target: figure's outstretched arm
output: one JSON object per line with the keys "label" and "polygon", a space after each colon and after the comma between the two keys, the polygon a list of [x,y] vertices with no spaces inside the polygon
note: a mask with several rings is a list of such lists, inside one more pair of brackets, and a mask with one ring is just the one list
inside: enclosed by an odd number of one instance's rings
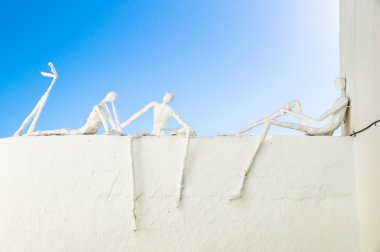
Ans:
{"label": "figure's outstretched arm", "polygon": [[350,99],[346,98],[339,103],[334,106],[328,110],[323,114],[319,117],[319,121],[321,121],[333,114],[334,114],[343,108],[348,106],[349,100]]}
{"label": "figure's outstretched arm", "polygon": [[282,116],[285,115],[285,112],[290,111],[294,111],[298,113],[302,114],[302,110],[301,103],[297,100],[291,100],[291,101],[285,104],[282,108],[268,116],[269,117],[263,118],[264,119],[258,121],[239,131],[238,134],[242,134],[258,126],[263,124],[269,120],[272,120]]}
{"label": "figure's outstretched arm", "polygon": [[191,129],[191,128],[177,113],[173,110],[171,110],[171,116],[181,125],[185,128]]}
{"label": "figure's outstretched arm", "polygon": [[328,117],[334,114],[343,108],[348,105],[348,97],[347,100],[341,100],[343,101],[335,105],[319,117],[317,118],[313,118],[305,115],[301,113],[294,112],[289,110],[283,109],[281,110],[285,113],[291,114],[292,115],[302,120],[313,123],[321,122],[322,121]]}
{"label": "figure's outstretched arm", "polygon": [[152,102],[150,103],[142,109],[133,115],[127,120],[121,124],[121,129],[123,129],[138,118],[148,111],[149,109],[154,108],[157,104],[156,102]]}

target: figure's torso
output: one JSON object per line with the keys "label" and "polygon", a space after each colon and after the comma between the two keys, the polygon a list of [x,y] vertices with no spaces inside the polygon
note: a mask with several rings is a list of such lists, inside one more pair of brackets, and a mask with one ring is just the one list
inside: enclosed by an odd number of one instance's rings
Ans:
{"label": "figure's torso", "polygon": [[173,113],[171,108],[167,105],[161,104],[157,104],[154,108],[154,119],[152,133],[154,135],[161,135],[162,133],[162,129],[164,129],[169,120]]}
{"label": "figure's torso", "polygon": [[331,117],[330,121],[324,126],[320,128],[315,130],[315,132],[309,132],[313,134],[310,135],[333,135],[334,131],[339,128],[344,120],[347,109],[348,104],[350,100],[346,97],[339,97],[335,102],[333,106],[336,107],[340,107],[340,109],[334,113]]}

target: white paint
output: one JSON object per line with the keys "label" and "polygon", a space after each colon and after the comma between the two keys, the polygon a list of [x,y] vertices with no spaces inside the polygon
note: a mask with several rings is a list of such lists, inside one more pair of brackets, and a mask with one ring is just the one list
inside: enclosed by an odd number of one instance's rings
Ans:
{"label": "white paint", "polygon": [[255,161],[254,171],[247,180],[243,198],[232,203],[227,199],[235,190],[240,178],[241,168],[249,157],[258,139],[253,137],[227,137],[193,138],[190,145],[185,173],[186,181],[181,208],[176,208],[174,202],[177,196],[178,174],[178,163],[182,160],[184,138],[179,136],[161,137],[143,137],[133,142],[133,150],[136,188],[136,218],[138,231],[132,232],[130,210],[132,205],[130,153],[130,138],[109,136],[57,136],[0,139],[0,242],[2,251],[37,251],[41,252],[62,251],[116,252],[121,251],[325,251],[343,252],[359,251],[359,232],[355,200],[355,182],[352,155],[352,138],[337,137],[273,137],[264,142],[262,149]]}
{"label": "white paint", "polygon": [[[302,111],[301,104],[296,99],[290,102],[266,118],[261,120],[242,130],[237,134],[242,134],[259,125],[264,124],[264,125],[257,144],[253,149],[253,153],[249,160],[248,164],[244,167],[237,193],[233,194],[230,198],[232,201],[242,197],[242,191],[249,172],[260,149],[262,144],[266,138],[271,125],[282,127],[304,132],[306,135],[313,136],[320,136],[322,135],[329,136],[333,135],[334,131],[341,126],[345,116],[349,100],[345,93],[345,78],[337,78],[335,81],[335,87],[341,92],[341,96],[336,100],[332,107],[319,117],[317,118],[312,118],[303,114]],[[285,122],[277,120],[276,119],[286,114],[289,114],[294,116],[301,121],[299,124],[295,123]],[[328,118],[331,118],[323,127],[315,127],[311,125],[314,123],[318,123]]]}
{"label": "white paint", "polygon": [[[351,107],[349,111],[344,130],[345,135],[361,129],[380,118],[380,7],[380,1],[376,0],[340,0],[340,7],[341,16],[340,35],[341,57],[341,75],[346,77],[347,81],[347,94],[350,98]],[[380,149],[380,127],[378,125],[356,136],[355,141],[355,164],[357,171],[361,232],[361,237],[362,251],[375,252],[380,251],[380,159],[379,151]]]}
{"label": "white paint", "polygon": [[48,99],[52,89],[54,86],[58,78],[58,74],[54,67],[53,63],[49,62],[48,64],[51,70],[51,73],[41,72],[41,75],[45,77],[53,78],[53,79],[49,87],[30,114],[26,117],[19,129],[14,133],[14,136],[20,136],[27,126],[28,126],[30,122],[31,124],[27,132],[27,136],[33,133],[36,125],[44,107]]}

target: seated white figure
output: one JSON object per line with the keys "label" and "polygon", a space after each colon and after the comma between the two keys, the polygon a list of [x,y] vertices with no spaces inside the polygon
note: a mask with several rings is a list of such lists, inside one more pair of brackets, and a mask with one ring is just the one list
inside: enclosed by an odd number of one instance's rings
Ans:
{"label": "seated white figure", "polygon": [[[106,96],[98,105],[94,106],[88,117],[87,121],[81,128],[75,129],[63,129],[35,132],[31,135],[38,136],[63,135],[95,135],[100,129],[103,125],[106,134],[115,134],[122,135],[118,114],[117,110],[114,103],[118,97],[117,92],[109,92]],[[107,103],[111,103],[112,108],[113,112],[113,118],[107,104]]]}
{"label": "seated white figure", "polygon": [[[184,180],[184,174],[190,141],[190,135],[195,135],[195,133],[187,123],[182,119],[179,116],[168,104],[169,102],[173,100],[174,96],[172,93],[166,93],[163,98],[163,103],[154,102],[156,101],[150,103],[142,109],[133,115],[127,120],[121,124],[121,129],[123,129],[138,118],[147,112],[148,110],[153,109],[154,113],[153,128],[150,134],[154,136],[159,136],[163,135],[167,131],[171,132],[171,134],[181,135],[185,135],[186,139],[185,144],[183,151],[182,161],[180,171],[180,177],[178,181],[177,195],[176,200],[176,206],[179,207],[182,199],[182,195]],[[179,129],[169,129],[165,128],[168,122],[172,116],[183,128]],[[142,135],[136,136],[141,137]]]}
{"label": "seated white figure", "polygon": [[[159,103],[154,101],[145,106],[145,107],[133,115],[127,120],[121,124],[121,129],[123,129],[131,123],[151,109],[155,110],[154,111],[153,128],[150,134],[156,136],[163,135],[165,131],[169,131],[176,134],[186,133],[186,131],[192,131],[190,126],[181,118],[179,116],[168,104],[170,102],[174,99],[174,95],[171,93],[166,93],[163,98],[163,102]],[[180,129],[169,129],[165,128],[168,122],[171,117],[172,117],[184,128]]]}
{"label": "seated white figure", "polygon": [[[307,116],[302,113],[301,107],[299,101],[292,101],[276,112],[266,118],[263,119],[238,132],[238,135],[245,133],[253,128],[263,124],[264,126],[259,138],[259,141],[255,147],[252,155],[242,174],[241,181],[238,192],[229,199],[234,200],[242,197],[242,192],[246,178],[249,172],[253,162],[261,146],[267,135],[270,126],[272,125],[292,129],[303,132],[307,135],[312,136],[322,136],[324,135],[329,136],[333,135],[334,131],[340,127],[344,120],[349,102],[349,98],[345,95],[345,88],[346,84],[344,78],[337,78],[335,82],[336,88],[341,92],[341,96],[337,99],[331,108],[324,113],[319,118],[314,118]],[[275,119],[286,114],[289,114],[294,116],[300,120],[300,123],[295,123],[279,121]],[[330,116],[330,120],[322,127],[315,127],[311,125],[314,123],[320,122],[328,118]]]}

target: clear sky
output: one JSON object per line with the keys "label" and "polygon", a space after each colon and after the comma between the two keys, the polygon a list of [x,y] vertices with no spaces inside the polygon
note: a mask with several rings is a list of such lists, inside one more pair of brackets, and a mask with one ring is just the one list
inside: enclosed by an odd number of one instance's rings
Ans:
{"label": "clear sky", "polygon": [[[47,63],[52,60],[60,76],[35,129],[41,130],[65,127],[76,128],[83,124],[92,108],[110,91],[115,91],[120,95],[117,104],[122,122],[152,100],[160,101],[167,90],[177,95],[171,105],[200,135],[234,132],[270,113],[292,99],[300,99],[305,113],[311,116],[317,116],[329,108],[338,95],[333,86],[333,80],[339,73],[339,25],[338,0],[281,0],[273,1],[251,0],[142,0],[69,1],[0,1],[0,68],[0,138],[12,135],[36,104],[50,84],[50,80],[41,76],[39,72],[49,70]],[[152,112],[124,130],[129,133],[151,130]],[[284,134],[283,130],[273,129],[270,134]]]}

